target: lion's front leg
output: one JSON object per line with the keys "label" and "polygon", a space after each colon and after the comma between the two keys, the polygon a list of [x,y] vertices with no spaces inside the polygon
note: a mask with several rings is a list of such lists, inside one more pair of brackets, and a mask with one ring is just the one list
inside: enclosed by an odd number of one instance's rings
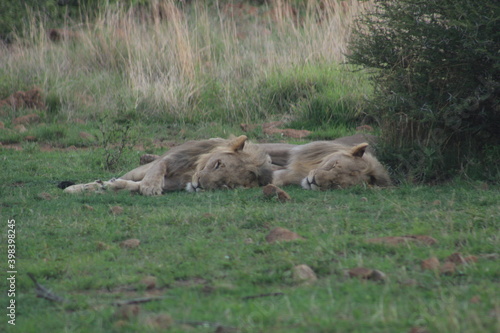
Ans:
{"label": "lion's front leg", "polygon": [[161,195],[163,191],[164,183],[164,178],[166,174],[167,170],[168,160],[159,160],[153,163],[144,176],[144,177],[140,182],[140,193],[147,196],[152,196]]}

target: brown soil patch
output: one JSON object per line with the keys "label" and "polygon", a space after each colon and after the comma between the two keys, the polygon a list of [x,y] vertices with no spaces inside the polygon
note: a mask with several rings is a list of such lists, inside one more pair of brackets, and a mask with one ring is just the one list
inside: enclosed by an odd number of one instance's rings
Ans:
{"label": "brown soil patch", "polygon": [[268,243],[273,243],[281,241],[290,241],[302,239],[305,239],[296,233],[284,228],[278,227],[274,229],[273,229],[265,238]]}
{"label": "brown soil patch", "polygon": [[421,269],[424,270],[435,270],[439,269],[440,265],[440,263],[439,259],[435,257],[431,257],[431,258],[426,259],[421,262]]}
{"label": "brown soil patch", "polygon": [[40,122],[40,116],[39,116],[36,114],[27,114],[29,115],[22,116],[15,118],[12,122],[13,125],[26,125]]}
{"label": "brown soil patch", "polygon": [[129,239],[120,243],[120,246],[123,248],[130,248],[128,249],[137,248],[140,244],[140,240],[138,239]]}
{"label": "brown soil patch", "polygon": [[46,105],[42,95],[41,89],[35,88],[27,91],[19,91],[14,93],[8,97],[0,101],[0,107],[5,106],[15,108],[20,108],[41,109],[39,110],[45,109]]}
{"label": "brown soil patch", "polygon": [[269,184],[263,187],[263,193],[265,197],[270,198],[276,197],[280,202],[286,202],[291,201],[291,198],[289,194],[283,190],[276,186],[272,184]]}

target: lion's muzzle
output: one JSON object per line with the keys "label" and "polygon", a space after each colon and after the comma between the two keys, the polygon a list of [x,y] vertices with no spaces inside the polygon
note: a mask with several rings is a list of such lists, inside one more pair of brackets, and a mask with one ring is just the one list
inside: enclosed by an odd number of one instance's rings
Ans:
{"label": "lion's muzzle", "polygon": [[189,192],[200,192],[204,190],[202,186],[201,186],[199,182],[194,181],[192,182],[187,183],[186,187],[186,191]]}
{"label": "lion's muzzle", "polygon": [[316,182],[315,176],[311,174],[302,180],[301,184],[302,188],[306,189],[307,190],[320,190],[320,188],[318,184]]}

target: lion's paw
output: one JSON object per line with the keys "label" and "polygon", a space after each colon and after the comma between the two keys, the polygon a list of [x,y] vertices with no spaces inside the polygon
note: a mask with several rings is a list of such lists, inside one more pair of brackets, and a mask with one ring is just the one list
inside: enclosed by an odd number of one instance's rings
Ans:
{"label": "lion's paw", "polygon": [[142,195],[149,196],[158,196],[162,194],[162,188],[160,185],[156,184],[151,185],[145,184],[140,184],[140,192]]}

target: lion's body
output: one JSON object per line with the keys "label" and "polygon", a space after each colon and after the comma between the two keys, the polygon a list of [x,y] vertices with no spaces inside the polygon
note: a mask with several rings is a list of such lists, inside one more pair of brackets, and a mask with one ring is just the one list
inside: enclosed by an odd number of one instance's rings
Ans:
{"label": "lion's body", "polygon": [[[145,195],[159,195],[165,192],[181,190],[186,188],[192,182],[198,182],[200,172],[205,183],[202,187],[208,189],[243,187],[251,187],[268,184],[272,179],[270,157],[261,148],[246,141],[246,135],[230,139],[222,139],[218,138],[198,141],[189,141],[179,146],[173,148],[157,159],[149,163],[134,169],[118,179],[102,183],[104,187],[116,190],[123,190],[137,191]],[[226,168],[225,172],[219,172],[214,169],[207,169],[207,165],[215,159]],[[88,186],[84,184],[68,187],[65,191],[71,193],[84,191]],[[201,189],[198,185],[196,189]]]}
{"label": "lion's body", "polygon": [[390,186],[390,179],[386,170],[374,156],[366,151],[369,144],[363,143],[353,146],[339,143],[338,139],[333,141],[318,141],[307,144],[294,147],[290,150],[288,163],[285,169],[276,171],[274,174],[273,184],[280,186],[292,184],[300,185],[307,189],[325,189],[343,188],[364,183],[371,185],[382,186]]}

